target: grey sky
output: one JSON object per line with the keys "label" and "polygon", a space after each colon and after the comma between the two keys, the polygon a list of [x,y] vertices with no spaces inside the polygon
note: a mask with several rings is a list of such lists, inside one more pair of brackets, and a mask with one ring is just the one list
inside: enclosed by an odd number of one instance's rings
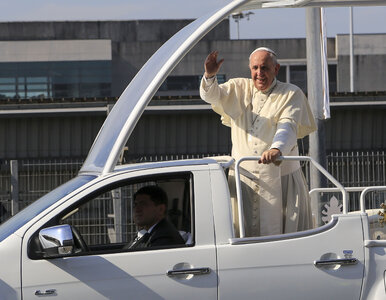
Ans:
{"label": "grey sky", "polygon": [[[0,22],[17,21],[88,20],[127,20],[150,19],[193,19],[222,6],[231,0],[196,0],[192,1],[176,0],[95,0],[48,0],[15,0],[11,1],[0,0]],[[305,9],[266,9],[255,11],[250,16],[249,21],[245,18],[240,21],[239,26],[240,38],[289,38],[305,37]],[[386,33],[386,6],[381,7],[354,7],[354,33]],[[349,8],[326,8],[327,34],[330,38],[336,35],[349,33]],[[231,23],[231,38],[237,38],[237,26],[232,18]]]}

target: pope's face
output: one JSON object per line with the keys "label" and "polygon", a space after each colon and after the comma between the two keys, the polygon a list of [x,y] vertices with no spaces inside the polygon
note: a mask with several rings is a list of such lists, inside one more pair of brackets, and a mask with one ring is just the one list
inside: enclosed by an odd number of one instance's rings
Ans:
{"label": "pope's face", "polygon": [[264,91],[269,88],[274,79],[277,75],[280,67],[280,65],[274,61],[269,52],[262,50],[256,52],[252,54],[249,65],[251,73],[251,77],[254,83],[255,87],[259,90]]}

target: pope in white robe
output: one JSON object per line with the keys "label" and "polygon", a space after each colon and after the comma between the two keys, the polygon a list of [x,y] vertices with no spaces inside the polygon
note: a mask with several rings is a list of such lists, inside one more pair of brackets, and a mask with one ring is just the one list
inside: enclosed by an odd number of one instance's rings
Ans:
{"label": "pope in white robe", "polygon": [[[236,160],[246,156],[261,156],[260,161],[246,161],[241,164],[241,178],[243,198],[245,236],[256,236],[271,235],[306,230],[312,228],[310,201],[307,185],[298,161],[275,161],[279,156],[298,155],[297,139],[303,137],[316,130],[315,121],[304,93],[294,85],[280,82],[276,78],[280,66],[277,62],[276,55],[271,49],[263,47],[255,50],[250,57],[251,79],[245,78],[238,78],[232,79],[223,84],[218,84],[215,76],[224,60],[217,60],[218,52],[211,52],[205,62],[205,73],[201,82],[200,91],[201,98],[212,105],[213,110],[221,115],[223,124],[231,127],[232,155]],[[229,175],[232,201],[234,223],[237,236],[239,228],[236,195],[233,170]]]}

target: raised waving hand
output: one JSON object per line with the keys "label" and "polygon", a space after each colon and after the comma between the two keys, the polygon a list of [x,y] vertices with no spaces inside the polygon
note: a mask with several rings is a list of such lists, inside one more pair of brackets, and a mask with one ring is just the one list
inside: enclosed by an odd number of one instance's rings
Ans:
{"label": "raised waving hand", "polygon": [[215,76],[218,72],[221,66],[224,61],[224,59],[222,59],[218,60],[218,51],[212,51],[207,57],[204,64],[205,68],[205,77],[208,78]]}

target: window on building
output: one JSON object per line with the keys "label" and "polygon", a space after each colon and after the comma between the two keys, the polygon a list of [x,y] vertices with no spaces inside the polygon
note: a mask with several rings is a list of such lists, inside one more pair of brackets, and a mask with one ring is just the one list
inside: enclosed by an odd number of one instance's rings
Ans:
{"label": "window on building", "polygon": [[0,98],[44,98],[51,97],[55,98],[102,97],[111,96],[111,61],[76,61],[71,62],[36,62],[0,63]]}
{"label": "window on building", "polygon": [[[159,90],[160,91],[193,91],[197,92],[199,90],[200,82],[202,78],[202,75],[183,75],[181,76],[171,76],[167,77],[163,84],[161,86]],[[225,81],[225,75],[223,74],[218,74],[217,77],[219,83],[224,83]]]}
{"label": "window on building", "polygon": [[298,66],[290,66],[290,78],[289,82],[293,83],[294,84],[303,90],[303,92],[306,92],[307,90],[307,68],[305,65],[302,65]]}
{"label": "window on building", "polygon": [[[289,82],[294,84],[301,88],[303,92],[307,93],[307,65],[288,65],[282,64],[279,70],[277,77],[278,80],[284,82]],[[337,78],[336,71],[337,69],[335,64],[331,64],[328,66],[329,78],[329,92],[336,92],[337,88]]]}
{"label": "window on building", "polygon": [[[0,77],[0,97],[5,98],[11,98],[15,97],[16,91],[18,87],[17,82],[17,78],[13,77]],[[22,85],[19,87],[24,89],[24,86]]]}
{"label": "window on building", "polygon": [[286,75],[287,66],[281,66],[279,70],[279,72],[277,76],[277,79],[282,82],[287,82],[287,73]]}
{"label": "window on building", "polygon": [[334,63],[334,65],[328,65],[329,81],[329,91],[332,92],[336,92],[337,90],[337,67]]}

